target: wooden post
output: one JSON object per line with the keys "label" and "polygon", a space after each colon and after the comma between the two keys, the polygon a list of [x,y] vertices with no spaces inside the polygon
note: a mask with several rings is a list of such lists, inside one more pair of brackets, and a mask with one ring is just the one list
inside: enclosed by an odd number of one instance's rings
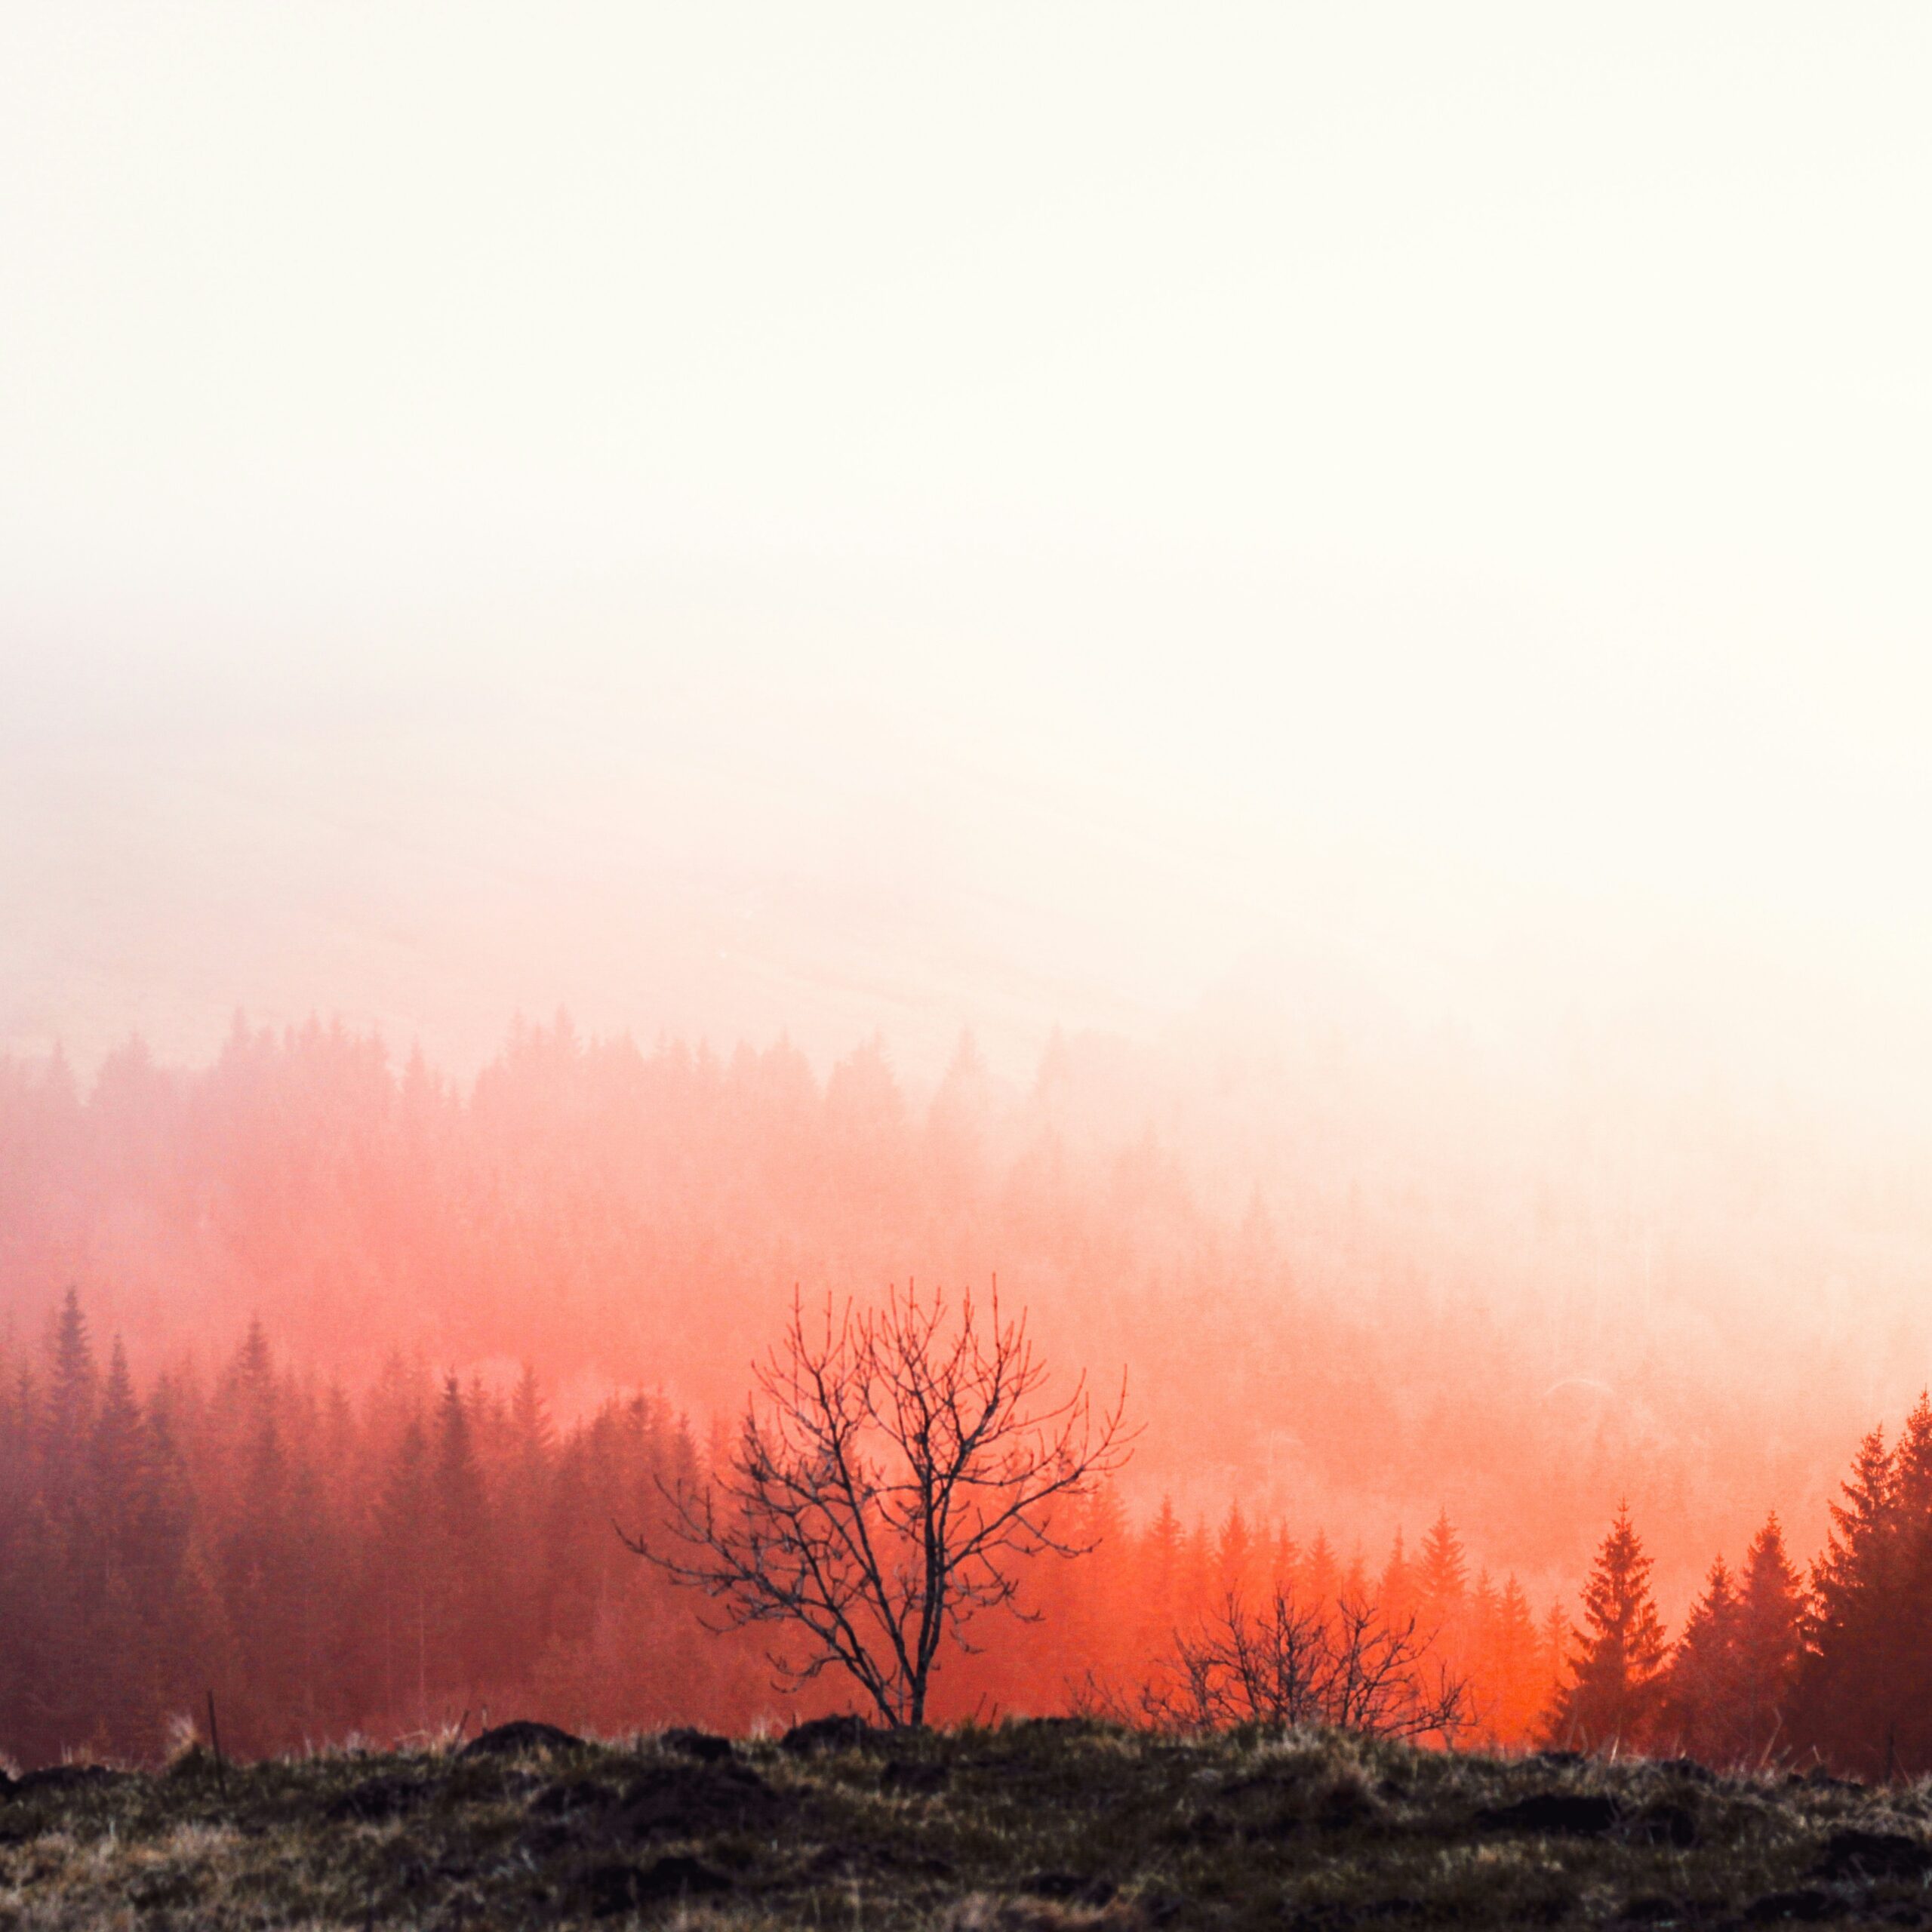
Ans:
{"label": "wooden post", "polygon": [[214,1697],[211,1687],[206,1693],[211,1746],[217,1770],[223,1774],[225,1782],[225,1762],[220,1746]]}

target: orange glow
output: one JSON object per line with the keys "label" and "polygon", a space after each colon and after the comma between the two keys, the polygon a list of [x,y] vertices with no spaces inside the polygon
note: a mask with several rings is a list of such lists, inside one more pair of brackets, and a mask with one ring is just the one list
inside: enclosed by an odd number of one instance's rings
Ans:
{"label": "orange glow", "polygon": [[[485,1701],[596,1724],[770,1714],[755,1652],[715,1644],[606,1538],[607,1491],[710,1449],[792,1295],[998,1279],[1054,1366],[1128,1376],[1142,1436],[1096,1557],[1029,1579],[1048,1619],[946,1672],[946,1710],[1060,1706],[1083,1674],[1119,1683],[1232,1586],[1423,1605],[1505,1740],[1543,1722],[1605,1535],[1715,1677],[1730,1668],[1730,1594],[1774,1512],[1799,1566],[1824,1552],[1852,1447],[1932,1381],[1932,758],[1930,380],[1932,127],[1914,25],[1852,9],[1460,7],[734,5],[389,8],[74,0],[0,9],[0,1329],[6,1355],[0,1577],[66,1576],[74,1595],[0,1602],[60,1680],[14,1749],[150,1748],[208,1671],[250,1749],[323,1727],[420,1728]],[[1668,1718],[1738,1753],[1762,1730],[1684,1681]],[[92,1336],[54,1406],[48,1335],[72,1287]],[[496,1552],[493,1592],[459,1589],[445,1539],[472,1531]],[[123,1559],[131,1535],[172,1578],[158,1630]],[[148,1472],[139,1536],[107,1502],[127,1456]],[[1890,1626],[1827,1561],[1851,1629]]]}
{"label": "orange glow", "polygon": [[204,1630],[191,1663],[230,1684],[237,1737],[264,1749],[313,1725],[420,1729],[486,1700],[606,1727],[687,1718],[739,1726],[775,1713],[755,1647],[699,1637],[689,1611],[609,1539],[611,1498],[637,1504],[669,1457],[696,1456],[743,1397],[749,1344],[772,1334],[792,1291],[889,1280],[908,1254],[1023,1294],[1048,1360],[1127,1371],[1146,1433],[1092,1558],[1038,1566],[1029,1593],[1048,1617],[941,1672],[940,1711],[1061,1709],[1084,1680],[1131,1681],[1171,1635],[1236,1593],[1364,1594],[1439,1631],[1442,1653],[1472,1675],[1488,1734],[1522,1743],[1546,1718],[1567,1635],[1551,1632],[1617,1498],[1629,1493],[1674,1612],[1716,1547],[1739,1550],[1771,1506],[1809,1526],[1832,1489],[1871,1373],[1865,1361],[1817,1358],[1804,1407],[1714,1325],[1660,1362],[1657,1307],[1602,1294],[1599,1233],[1583,1245],[1575,1198],[1532,1195],[1527,1222],[1438,1217],[1417,1174],[1333,1185],[1342,1121],[1305,1140],[1279,1204],[1192,1179],[1189,1160],[1245,1134],[1238,1065],[1154,1062],[1100,1041],[1055,1039],[1029,1088],[1003,1085],[967,1042],[929,1094],[909,1097],[876,1044],[849,1054],[823,1078],[790,1046],[711,1052],[587,1040],[565,1022],[518,1029],[469,1088],[339,1026],[233,1032],[211,1065],[171,1069],[134,1047],[111,1055],[85,1093],[57,1059],[0,1069],[0,1139],[11,1179],[0,1220],[14,1328],[7,1379],[26,1429],[54,1373],[38,1338],[77,1282],[99,1378],[125,1340],[137,1398],[165,1422],[198,1512],[185,1545],[215,1580],[257,1516],[304,1496],[328,1523],[329,1614],[368,1623],[368,1591],[419,1589],[436,1481],[472,1484],[497,1580],[468,1607],[446,1601],[439,1661],[409,1664],[392,1627],[381,1657],[310,1661],[303,1688],[248,1689],[248,1663]]}

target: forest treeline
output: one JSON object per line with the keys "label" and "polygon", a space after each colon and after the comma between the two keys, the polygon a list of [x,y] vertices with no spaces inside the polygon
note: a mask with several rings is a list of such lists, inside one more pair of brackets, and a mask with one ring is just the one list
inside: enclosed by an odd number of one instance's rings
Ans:
{"label": "forest treeline", "polygon": [[[466,1086],[340,1026],[235,1029],[210,1064],[169,1067],[131,1044],[83,1084],[60,1057],[0,1060],[0,1297],[8,1321],[0,1444],[0,1743],[26,1758],[88,1747],[146,1756],[213,1690],[236,1749],[264,1750],[359,1729],[385,1735],[525,1707],[600,1729],[679,1718],[733,1726],[774,1712],[762,1652],[700,1630],[688,1602],[623,1551],[611,1518],[648,1530],[661,1478],[709,1464],[706,1417],[730,1412],[792,1294],[886,1282],[915,1256],[929,1278],[1017,1287],[1049,1361],[1128,1367],[1144,1434],[1133,1470],[1137,1512],[1109,1495],[1100,1551],[1027,1579],[1045,1620],[947,1669],[942,1709],[1057,1709],[1072,1680],[1130,1683],[1177,1628],[1277,1587],[1421,1614],[1473,1687],[1487,1733],[1740,1756],[1814,1751],[1848,1769],[1932,1764],[1932,1723],[1896,1690],[1928,1675],[1927,1426],[1867,1441],[1820,1567],[1798,1583],[1777,1538],[1710,1575],[1674,1643],[1647,1603],[1651,1560],[1676,1598],[1718,1543],[1739,1548],[1770,1497],[1816,1498],[1869,1411],[1830,1392],[1871,1382],[1844,1347],[1820,1342],[1800,1406],[1753,1365],[1777,1324],[1655,1309],[1711,1271],[1709,1251],[1673,1254],[1601,1149],[1585,1144],[1594,1220],[1526,1197],[1515,1231],[1445,1183],[1431,1192],[1324,1088],[1286,1130],[1248,1105],[1284,1074],[1247,1041],[1177,1084],[1104,1040],[1055,1038],[1029,1085],[1001,1084],[964,1041],[943,1081],[915,1101],[875,1042],[820,1074],[787,1044],[732,1053],[586,1038],[565,1022],[518,1027]],[[1595,1526],[1626,1488],[1649,1542],[1612,1563],[1612,1635],[1550,1604],[1588,1566]],[[1755,1211],[1769,1168],[1739,1159],[1733,1205]],[[1903,1358],[1909,1337],[1872,1327],[1869,1345]],[[1401,1520],[1434,1527],[1389,1550]]]}
{"label": "forest treeline", "polygon": [[[118,1343],[101,1359],[78,1297],[68,1297],[43,1339],[0,1363],[0,1747],[25,1763],[78,1752],[149,1761],[214,1702],[225,1746],[249,1755],[359,1735],[386,1739],[525,1713],[605,1733],[682,1721],[737,1730],[841,1704],[850,1690],[826,1681],[804,1703],[776,1697],[763,1632],[715,1633],[699,1622],[700,1604],[629,1551],[613,1526],[662,1541],[668,1529],[663,1486],[703,1475],[712,1451],[660,1397],[616,1395],[572,1426],[557,1427],[534,1372],[495,1389],[392,1358],[361,1393],[278,1361],[259,1326],[207,1379],[182,1365],[139,1387]],[[1304,1544],[1231,1502],[1217,1521],[1186,1521],[1168,1503],[1137,1524],[1105,1491],[1079,1505],[1091,1554],[1029,1565],[1023,1600],[1040,1620],[1006,1624],[980,1651],[947,1654],[935,1686],[938,1715],[1063,1710],[1088,1684],[1137,1682],[1158,1669],[1174,1638],[1226,1602],[1283,1589],[1311,1603],[1346,1598],[1420,1621],[1475,1689],[1482,1735],[1518,1742],[1533,1734],[1553,1682],[1552,1632],[1517,1583],[1476,1572],[1448,1519],[1374,1569],[1315,1531]]]}
{"label": "forest treeline", "polygon": [[[1872,1321],[1801,1337],[1798,1326],[1830,1305],[1815,1287],[1850,1270],[1875,1295],[1908,1243],[1883,1195],[1777,1222],[1774,1159],[1740,1130],[1676,1149],[1665,1180],[1629,1164],[1655,1138],[1629,1134],[1622,1091],[1582,1087],[1561,1118],[1499,1122],[1493,1090],[1441,1078],[1422,1094],[1329,1032],[1281,1048],[1238,1026],[1158,1051],[1089,1034],[1054,1037],[1029,1081],[1000,1080],[964,1041],[943,1079],[911,1092],[875,1041],[821,1071],[786,1043],[732,1051],[589,1038],[564,1021],[518,1026],[475,1078],[462,1082],[346,1026],[235,1027],[206,1065],[168,1065],[133,1043],[81,1079],[60,1056],[0,1059],[0,1304],[33,1337],[71,1282],[144,1371],[190,1349],[231,1349],[257,1313],[281,1349],[364,1386],[392,1349],[495,1376],[528,1361],[570,1415],[615,1386],[659,1389],[696,1417],[732,1411],[752,1353],[780,1322],[792,1291],[872,1291],[909,1272],[959,1286],[1000,1275],[1051,1360],[1126,1366],[1146,1432],[1132,1473],[1137,1496],[1214,1515],[1229,1494],[1384,1549],[1397,1521],[1426,1522],[1445,1499],[1471,1543],[1546,1595],[1587,1564],[1596,1526],[1627,1491],[1673,1597],[1780,1497],[1822,1495],[1882,1380],[1911,1338]],[[1832,1226],[1871,1230],[1871,1252],[1850,1260],[1821,1243]]]}
{"label": "forest treeline", "polygon": [[[697,1602],[627,1549],[615,1525],[664,1544],[667,1490],[703,1478],[714,1452],[660,1397],[627,1394],[560,1429],[531,1371],[502,1388],[432,1374],[396,1355],[361,1393],[278,1360],[259,1324],[208,1379],[183,1364],[138,1388],[118,1341],[101,1361],[79,1298],[70,1292],[39,1343],[10,1346],[0,1367],[0,1746],[23,1764],[79,1754],[152,1762],[202,1724],[211,1697],[229,1749],[250,1756],[361,1735],[383,1740],[529,1712],[605,1733],[690,1721],[736,1730],[838,1705],[848,1689],[828,1681],[803,1701],[775,1696],[764,1634],[706,1629]],[[1872,1778],[1932,1769],[1932,1404],[1921,1398],[1894,1447],[1876,1429],[1860,1445],[1824,1549],[1801,1579],[1771,1518],[1734,1569],[1720,1557],[1673,1642],[1656,1609],[1648,1557],[1626,1510],[1611,1524],[1577,1601],[1537,1614],[1518,1583],[1478,1570],[1446,1513],[1377,1565],[1229,1504],[1217,1521],[1184,1521],[1168,1502],[1137,1524],[1107,1489],[1079,1504],[1089,1555],[1029,1565],[1023,1600],[1038,1620],[1008,1624],[981,1650],[948,1654],[936,1687],[936,1716],[1063,1710],[1100,1686],[1158,1687],[1188,1638],[1273,1597],[1324,1614],[1340,1605],[1421,1634],[1432,1660],[1467,1685],[1469,1723],[1458,1741],[1689,1755],[1721,1765],[1820,1762]]]}
{"label": "forest treeline", "polygon": [[1932,1401],[1922,1394],[1893,1444],[1875,1428],[1860,1443],[1831,1514],[1827,1542],[1803,1577],[1791,1562],[1775,1515],[1763,1526],[1737,1565],[1716,1558],[1674,1644],[1668,1641],[1650,1589],[1651,1564],[1626,1509],[1602,1542],[1582,1598],[1582,1616],[1547,1730],[1553,1742],[1588,1749],[1681,1752],[1713,1764],[1817,1762],[1867,1780],[1921,1776],[1932,1768]]}

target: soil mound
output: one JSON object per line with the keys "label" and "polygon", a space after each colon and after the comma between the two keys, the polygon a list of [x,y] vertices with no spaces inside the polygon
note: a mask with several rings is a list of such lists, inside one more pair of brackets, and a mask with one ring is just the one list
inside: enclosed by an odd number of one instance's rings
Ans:
{"label": "soil mound", "polygon": [[28,1771],[14,1782],[11,1795],[24,1798],[48,1792],[63,1792],[126,1783],[134,1774],[96,1764],[60,1764]]}
{"label": "soil mound", "polygon": [[325,1807],[324,1816],[331,1822],[379,1822],[399,1817],[415,1808],[428,1795],[426,1787],[417,1780],[393,1777],[382,1777],[366,1780],[339,1795]]}
{"label": "soil mound", "polygon": [[667,1748],[702,1762],[713,1763],[725,1761],[734,1756],[734,1746],[730,1739],[691,1727],[677,1727],[661,1733],[660,1742]]}
{"label": "soil mound", "polygon": [[1487,1808],[1476,1814],[1475,1823],[1486,1830],[1524,1832],[1554,1836],[1604,1836],[1613,1831],[1623,1819],[1622,1809],[1613,1798],[1599,1794],[1548,1792],[1535,1793],[1506,1805]]}
{"label": "soil mound", "polygon": [[1921,1840],[1896,1832],[1846,1828],[1832,1833],[1814,1875],[1826,1880],[1896,1878],[1920,1880],[1932,1870],[1932,1846]]}
{"label": "soil mound", "polygon": [[748,1767],[734,1763],[655,1767],[629,1785],[620,1807],[610,1816],[608,1829],[613,1837],[629,1839],[663,1836],[696,1838],[724,1832],[770,1829],[792,1814],[794,1804]]}
{"label": "soil mound", "polygon": [[791,1727],[778,1741],[780,1749],[796,1755],[860,1748],[876,1734],[863,1717],[849,1713],[814,1718]]}
{"label": "soil mound", "polygon": [[488,1730],[462,1747],[457,1755],[462,1758],[520,1755],[541,1751],[577,1748],[584,1740],[555,1726],[536,1721],[517,1721]]}
{"label": "soil mound", "polygon": [[615,1863],[592,1867],[583,1874],[578,1886],[582,1908],[594,1918],[614,1917],[662,1903],[713,1895],[732,1889],[731,1878],[698,1859],[681,1854],[661,1857],[646,1868]]}

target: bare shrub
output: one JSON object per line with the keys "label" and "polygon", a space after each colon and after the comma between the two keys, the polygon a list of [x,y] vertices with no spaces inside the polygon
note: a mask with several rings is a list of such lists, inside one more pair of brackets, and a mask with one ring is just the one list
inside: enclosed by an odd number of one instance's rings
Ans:
{"label": "bare shrub", "polygon": [[1126,1708],[1111,1700],[1113,1712],[1164,1728],[1204,1732],[1251,1723],[1282,1727],[1326,1726],[1371,1737],[1453,1743],[1476,1721],[1467,1681],[1432,1655],[1432,1638],[1413,1616],[1392,1621],[1368,1602],[1346,1596],[1322,1606],[1303,1605],[1278,1588],[1257,1611],[1234,1594],[1192,1634],[1176,1632],[1170,1653]]}

